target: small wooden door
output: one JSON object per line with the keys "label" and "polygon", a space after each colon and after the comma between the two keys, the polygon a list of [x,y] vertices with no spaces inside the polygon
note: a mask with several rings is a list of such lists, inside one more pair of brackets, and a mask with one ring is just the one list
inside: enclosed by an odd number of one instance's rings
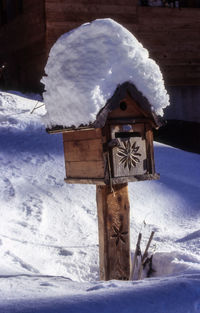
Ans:
{"label": "small wooden door", "polygon": [[130,125],[132,124],[120,125],[111,125],[111,139],[117,139],[117,144],[112,150],[113,177],[126,177],[145,174],[147,171],[147,158],[145,137],[144,124],[140,123],[141,124],[136,124]]}

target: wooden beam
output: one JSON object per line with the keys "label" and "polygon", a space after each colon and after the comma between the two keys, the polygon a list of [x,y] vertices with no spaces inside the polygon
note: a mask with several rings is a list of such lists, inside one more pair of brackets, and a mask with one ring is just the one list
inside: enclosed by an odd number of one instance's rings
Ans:
{"label": "wooden beam", "polygon": [[113,186],[113,190],[111,191],[109,186],[97,186],[97,206],[98,214],[99,236],[100,273],[100,280],[109,280],[113,279],[120,280],[129,280],[130,272],[130,225],[128,188],[128,183]]}
{"label": "wooden beam", "polygon": [[69,184],[92,184],[101,185],[105,185],[105,183],[104,178],[65,178],[64,181]]}
{"label": "wooden beam", "polygon": [[64,142],[64,146],[65,160],[68,161],[99,161],[103,160],[103,156],[102,143],[101,139],[91,139],[87,140],[76,140],[72,141]]}
{"label": "wooden beam", "polygon": [[95,178],[104,178],[104,164],[103,160],[101,161],[85,161],[75,162],[67,161],[65,162],[66,170],[66,175],[70,178],[82,177],[83,178],[88,178],[90,179],[94,177]]}
{"label": "wooden beam", "polygon": [[82,140],[97,139],[101,139],[102,135],[102,131],[101,129],[89,128],[90,129],[86,128],[88,129],[79,129],[71,131],[68,131],[63,133],[63,140],[64,142],[69,141],[74,141],[78,140],[78,141]]}
{"label": "wooden beam", "polygon": [[[148,180],[156,180],[160,179],[160,175],[156,173],[153,175],[149,174],[134,176],[136,177],[125,177],[113,178],[112,180],[112,185],[125,183],[133,181],[134,182]],[[90,184],[103,185],[110,184],[108,183],[110,182],[103,178],[91,178],[73,177],[67,177],[66,179],[65,177],[65,182],[71,184]]]}
{"label": "wooden beam", "polygon": [[147,166],[148,172],[154,175],[155,173],[155,164],[154,157],[153,140],[153,132],[149,124],[146,124],[146,141],[147,159]]}
{"label": "wooden beam", "polygon": [[155,127],[156,127],[156,126],[153,120],[152,120],[145,118],[120,118],[122,119],[116,118],[111,118],[113,119],[109,119],[108,122],[109,125],[116,124],[128,124],[145,123],[149,123]]}

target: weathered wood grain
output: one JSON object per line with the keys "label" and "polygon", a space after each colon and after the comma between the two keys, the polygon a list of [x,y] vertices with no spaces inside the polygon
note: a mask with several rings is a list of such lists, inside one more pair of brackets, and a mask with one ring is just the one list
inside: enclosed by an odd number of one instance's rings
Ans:
{"label": "weathered wood grain", "polygon": [[106,280],[116,279],[119,280],[129,280],[130,272],[130,218],[129,214],[130,209],[129,205],[128,188],[128,184],[123,184],[119,185],[113,186],[114,192],[111,192],[109,186],[97,186],[97,205],[98,215],[99,237],[100,272],[100,280]]}
{"label": "weathered wood grain", "polygon": [[[124,177],[112,178],[112,184],[114,185],[126,183],[131,182],[143,181],[148,180],[156,180],[160,179],[160,175],[156,173],[154,174],[148,174],[140,175],[132,177]],[[77,177],[75,178],[65,178],[65,182],[71,184],[87,184],[106,185],[110,185],[110,181],[103,178],[87,178]]]}
{"label": "weathered wood grain", "polygon": [[94,129],[94,128],[92,129],[75,130],[64,132],[63,135],[63,139],[64,143],[66,141],[85,140],[94,139],[100,139],[102,136],[102,130],[99,128]]}
{"label": "weathered wood grain", "polygon": [[124,102],[122,99],[121,103],[123,102],[125,103],[127,107],[126,110],[122,110],[120,107],[114,110],[108,114],[108,119],[119,118],[133,117],[137,118],[139,117],[143,117],[141,110],[134,101],[134,100],[127,96],[124,100]]}
{"label": "weathered wood grain", "polygon": [[[145,174],[147,172],[146,161],[147,157],[146,150],[146,146],[144,134],[144,124],[138,124],[131,125],[111,125],[111,138],[113,139],[118,138],[119,146],[112,148],[113,177],[125,177],[141,175]],[[136,137],[131,137],[123,138],[123,134],[127,134],[127,136],[132,136],[130,135],[136,133],[140,135]]]}
{"label": "weathered wood grain", "polygon": [[103,152],[102,143],[101,139],[91,139],[89,140],[77,140],[64,142],[64,150],[65,160],[68,161],[98,161],[103,160]]}
{"label": "weathered wood grain", "polygon": [[66,168],[66,176],[69,178],[74,178],[78,177],[85,178],[104,178],[104,162],[102,161],[87,161],[73,162],[67,161],[65,162]]}
{"label": "weathered wood grain", "polygon": [[101,185],[105,185],[105,183],[104,178],[65,178],[64,181],[69,184],[90,184]]}
{"label": "weathered wood grain", "polygon": [[138,28],[134,31],[137,37],[149,51],[151,56],[159,65],[163,74],[166,84],[171,85],[200,85],[200,73],[199,69],[200,63],[200,44],[199,40],[200,26],[200,10],[196,8],[186,8],[176,9],[172,8],[138,7]]}
{"label": "weathered wood grain", "polygon": [[147,170],[149,174],[155,174],[155,163],[154,156],[153,139],[153,132],[151,126],[148,124],[145,125],[146,133],[146,142],[147,160]]}

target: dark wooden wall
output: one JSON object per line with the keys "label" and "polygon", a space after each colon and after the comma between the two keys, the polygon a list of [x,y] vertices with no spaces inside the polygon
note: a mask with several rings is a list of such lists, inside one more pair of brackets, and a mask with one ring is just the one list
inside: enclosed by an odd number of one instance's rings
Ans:
{"label": "dark wooden wall", "polygon": [[132,24],[136,22],[136,6],[137,0],[45,0],[46,6],[47,35],[48,49],[49,49],[58,37],[62,34],[86,22],[89,22],[98,18],[111,18],[122,24],[126,27],[130,28]]}
{"label": "dark wooden wall", "polygon": [[149,51],[150,55],[160,66],[164,76],[165,80],[168,85],[200,85],[200,8],[182,8],[142,7],[137,5],[138,0],[69,0],[45,0],[46,4],[47,36],[47,50],[49,50],[57,38],[62,34],[86,22],[99,18],[111,17],[129,29],[143,44]]}
{"label": "dark wooden wall", "polygon": [[44,66],[47,58],[46,52],[45,21],[44,1],[40,0],[24,0],[23,3],[22,13],[18,15],[10,21],[0,26],[0,66],[3,62],[7,62],[7,68],[5,72],[6,83],[5,87],[36,90],[39,90],[40,86],[39,81],[43,73]]}
{"label": "dark wooden wall", "polygon": [[167,84],[175,86],[186,85],[200,85],[200,8],[164,8],[138,7],[137,15],[138,17],[138,26],[135,32],[133,31],[139,39],[149,51],[151,56],[160,66]]}
{"label": "dark wooden wall", "polygon": [[0,26],[0,65],[6,60],[9,67],[8,75],[17,87],[29,87],[33,90],[39,88],[39,84],[50,49],[60,35],[86,22],[89,22],[97,18],[104,18],[109,17],[114,19],[130,30],[143,44],[149,51],[150,55],[159,65],[162,71],[167,85],[178,86],[200,86],[200,42],[199,38],[200,30],[200,8],[178,8],[144,7],[138,6],[138,0],[30,0],[23,0],[23,13],[7,24]]}

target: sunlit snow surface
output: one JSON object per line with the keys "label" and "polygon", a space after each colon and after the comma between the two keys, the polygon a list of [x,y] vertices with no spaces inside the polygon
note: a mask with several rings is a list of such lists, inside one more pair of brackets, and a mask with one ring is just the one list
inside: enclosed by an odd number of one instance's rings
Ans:
{"label": "sunlit snow surface", "polygon": [[47,109],[47,113],[44,119],[46,125],[51,126],[59,125],[68,126],[92,123],[96,119],[96,115],[106,102],[113,94],[118,85],[128,81],[133,83],[151,103],[153,111],[162,116],[163,110],[169,103],[169,98],[164,86],[163,77],[158,66],[153,60],[149,58],[149,53],[128,30],[121,25],[111,19],[99,19],[81,26],[61,36],[51,49],[45,70],[47,76],[43,77],[42,81],[45,85],[44,101]]}
{"label": "sunlit snow surface", "polygon": [[189,153],[164,145],[155,143],[156,169],[161,175],[161,180],[129,184],[131,211],[131,248],[133,253],[139,231],[143,233],[142,250],[144,248],[152,230],[156,231],[153,244],[156,244],[153,266],[156,271],[152,278],[136,282],[122,282],[116,281],[98,282],[98,234],[95,186],[85,185],[66,185],[63,180],[65,175],[62,141],[62,135],[47,135],[41,121],[41,116],[45,113],[43,107],[30,114],[40,97],[0,92],[0,196],[0,313],[21,313],[34,312],[47,313],[79,312],[156,313],[195,313],[200,311],[200,186],[199,182],[200,168],[200,155]]}

